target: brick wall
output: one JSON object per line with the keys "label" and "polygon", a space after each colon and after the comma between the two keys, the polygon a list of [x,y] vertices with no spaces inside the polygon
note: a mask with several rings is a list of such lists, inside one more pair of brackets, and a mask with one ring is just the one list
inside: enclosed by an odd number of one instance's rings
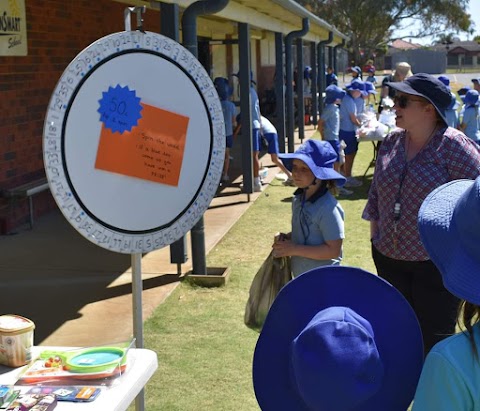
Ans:
{"label": "brick wall", "polygon": [[[126,5],[110,0],[77,0],[73,1],[57,0],[25,0],[26,11],[28,46],[28,56],[0,57],[0,190],[19,185],[44,176],[42,153],[42,144],[43,124],[49,100],[56,83],[71,60],[82,50],[96,40],[106,35],[124,30],[124,20],[123,15]],[[10,201],[0,198],[0,235],[7,232],[28,221],[28,209],[26,200]],[[35,196],[34,209],[37,216],[47,212],[56,206],[49,192],[44,192]],[[155,32],[160,32],[160,20],[158,12],[148,9],[145,18],[145,29]],[[132,17],[132,26],[135,27],[136,18]]]}

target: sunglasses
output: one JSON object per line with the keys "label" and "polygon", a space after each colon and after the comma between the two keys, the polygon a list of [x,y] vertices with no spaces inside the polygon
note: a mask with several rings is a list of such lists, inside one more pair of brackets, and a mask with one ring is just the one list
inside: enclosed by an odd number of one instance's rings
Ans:
{"label": "sunglasses", "polygon": [[408,106],[409,102],[424,102],[424,100],[412,98],[410,98],[405,95],[401,95],[399,96],[394,96],[394,98],[393,98],[395,106],[397,106],[403,109],[404,109]]}

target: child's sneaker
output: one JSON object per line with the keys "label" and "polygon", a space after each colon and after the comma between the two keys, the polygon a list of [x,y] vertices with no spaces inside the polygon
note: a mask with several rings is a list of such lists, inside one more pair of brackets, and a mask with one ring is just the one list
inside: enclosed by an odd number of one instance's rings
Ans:
{"label": "child's sneaker", "polygon": [[354,192],[351,190],[346,189],[343,187],[339,187],[338,190],[338,194],[341,195],[347,196],[352,194]]}
{"label": "child's sneaker", "polygon": [[347,177],[347,180],[344,186],[347,187],[359,187],[363,185],[363,183],[362,182],[358,180],[353,177]]}
{"label": "child's sneaker", "polygon": [[253,190],[255,192],[262,192],[263,188],[262,189],[262,184],[260,183],[254,183]]}
{"label": "child's sneaker", "polygon": [[230,180],[229,176],[227,174],[223,174],[225,175],[222,175],[222,182],[229,182]]}

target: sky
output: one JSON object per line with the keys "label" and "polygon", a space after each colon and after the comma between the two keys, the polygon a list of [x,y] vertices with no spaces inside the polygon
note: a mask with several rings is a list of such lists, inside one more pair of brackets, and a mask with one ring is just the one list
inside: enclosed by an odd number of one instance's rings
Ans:
{"label": "sky", "polygon": [[[480,0],[469,0],[469,7],[468,12],[471,16],[475,24],[475,33],[470,36],[464,33],[459,34],[458,37],[462,40],[472,40],[475,35],[480,35]],[[412,42],[418,43],[424,45],[429,45],[436,39],[434,38],[429,37],[422,39],[412,39]],[[404,31],[396,31],[395,34],[400,35],[408,34],[413,29],[409,29]],[[410,39],[406,38],[404,39],[408,41]]]}

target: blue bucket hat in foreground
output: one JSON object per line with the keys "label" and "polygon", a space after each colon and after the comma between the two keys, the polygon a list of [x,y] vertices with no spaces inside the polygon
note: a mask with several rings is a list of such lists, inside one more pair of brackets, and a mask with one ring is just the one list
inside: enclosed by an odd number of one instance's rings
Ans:
{"label": "blue bucket hat in foreground", "polygon": [[346,94],[346,92],[339,87],[335,85],[332,84],[325,89],[326,96],[325,101],[326,104],[331,104],[335,102],[336,100],[340,99],[340,100],[344,98]]}
{"label": "blue bucket hat in foreground", "polygon": [[445,124],[449,124],[446,118],[445,109],[451,104],[451,96],[449,88],[441,81],[430,74],[424,73],[418,73],[401,82],[387,82],[386,85],[405,94],[415,95],[427,99],[435,108],[438,113],[439,113]]}
{"label": "blue bucket hat in foreground", "polygon": [[346,183],[346,178],[332,168],[337,159],[337,155],[331,144],[329,142],[309,139],[300,146],[294,153],[288,154],[281,154],[278,156],[289,171],[292,171],[293,163],[293,159],[298,159],[303,161],[310,169],[318,180],[334,180],[337,186],[342,186]]}
{"label": "blue bucket hat in foreground", "polygon": [[301,411],[405,411],[413,399],[423,363],[423,348],[422,335],[415,313],[401,293],[380,277],[357,268],[341,266],[327,266],[308,271],[289,282],[279,293],[270,309],[256,345],[253,362],[253,380],[256,397],[261,409],[265,411],[292,410]]}
{"label": "blue bucket hat in foreground", "polygon": [[431,259],[438,268],[442,275],[444,285],[454,295],[475,304],[480,305],[480,255],[479,251],[480,237],[480,176],[475,180],[455,180],[438,187],[426,197],[419,211],[418,224],[421,239]]}

